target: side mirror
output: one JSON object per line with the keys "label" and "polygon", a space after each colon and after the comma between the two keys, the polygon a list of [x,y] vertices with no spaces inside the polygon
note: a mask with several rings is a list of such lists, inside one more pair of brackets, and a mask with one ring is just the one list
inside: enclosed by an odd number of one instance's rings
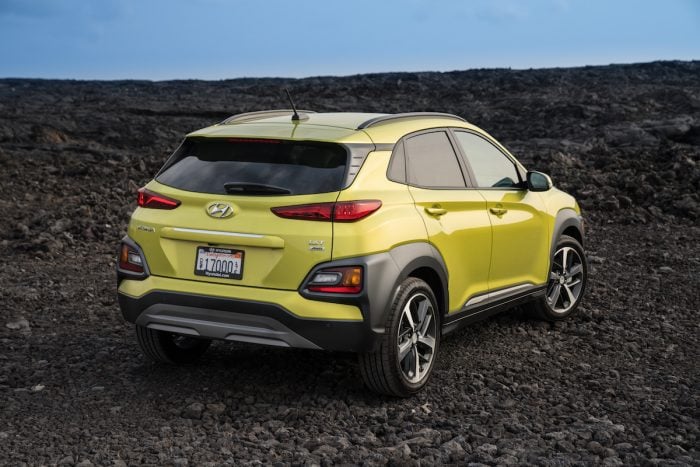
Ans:
{"label": "side mirror", "polygon": [[541,192],[550,190],[553,186],[551,178],[547,175],[543,173],[535,171],[527,171],[527,184],[528,190],[535,192]]}

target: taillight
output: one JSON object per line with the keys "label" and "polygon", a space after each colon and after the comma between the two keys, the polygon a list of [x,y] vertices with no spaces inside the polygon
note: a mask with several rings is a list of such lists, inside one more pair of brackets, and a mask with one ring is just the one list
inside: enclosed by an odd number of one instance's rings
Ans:
{"label": "taillight", "polygon": [[272,212],[278,216],[283,218],[328,221],[332,220],[333,209],[334,203],[320,203],[314,204],[279,207],[271,208]]}
{"label": "taillight", "polygon": [[177,208],[181,203],[180,201],[151,191],[144,188],[138,189],[138,199],[137,197],[138,206],[146,208],[159,209],[164,209],[168,210]]}
{"label": "taillight", "polygon": [[335,203],[333,220],[337,222],[353,222],[368,216],[380,208],[382,203],[378,200],[364,200],[362,201],[357,201],[339,202]]}
{"label": "taillight", "polygon": [[138,251],[126,244],[122,242],[119,260],[119,267],[120,269],[137,273],[143,273],[145,272],[143,259]]}
{"label": "taillight", "polygon": [[307,285],[307,290],[312,292],[327,293],[352,294],[360,293],[362,291],[363,275],[363,271],[361,267],[352,266],[354,267],[343,267],[324,269],[315,272],[311,280]]}
{"label": "taillight", "polygon": [[348,222],[353,222],[368,216],[379,209],[382,204],[380,200],[360,200],[358,201],[347,201],[331,203],[320,203],[303,205],[289,206],[271,208],[272,212],[278,216],[284,218],[323,221]]}

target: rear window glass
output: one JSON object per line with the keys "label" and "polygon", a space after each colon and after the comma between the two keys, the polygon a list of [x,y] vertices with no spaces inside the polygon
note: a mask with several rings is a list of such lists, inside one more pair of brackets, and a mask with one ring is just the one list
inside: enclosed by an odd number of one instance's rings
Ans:
{"label": "rear window glass", "polygon": [[[338,191],[342,188],[348,155],[346,149],[336,144],[326,143],[271,140],[209,138],[190,138],[185,140],[156,177],[157,182],[183,190],[216,194],[232,194],[231,187],[238,187],[237,195],[286,194],[297,195]],[[269,193],[257,188],[272,187]]]}

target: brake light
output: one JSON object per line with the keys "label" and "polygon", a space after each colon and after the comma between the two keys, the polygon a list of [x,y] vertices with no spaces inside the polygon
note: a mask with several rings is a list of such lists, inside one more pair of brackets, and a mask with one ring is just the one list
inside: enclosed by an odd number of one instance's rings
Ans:
{"label": "brake light", "polygon": [[120,255],[119,260],[119,267],[120,269],[137,273],[144,273],[144,267],[143,260],[139,252],[132,248],[127,244],[123,243],[121,247]]}
{"label": "brake light", "polygon": [[169,210],[177,208],[181,203],[180,201],[151,191],[141,187],[138,191],[137,203],[140,207],[156,209],[164,209]]}
{"label": "brake light", "polygon": [[332,221],[333,207],[334,203],[320,203],[316,204],[302,205],[271,208],[271,211],[276,215],[283,218],[328,221]]}
{"label": "brake light", "polygon": [[354,266],[352,267],[344,267],[320,270],[315,273],[312,279],[307,286],[307,290],[312,292],[327,293],[352,294],[360,293],[362,291],[363,271],[361,267]]}
{"label": "brake light", "polygon": [[347,201],[332,203],[320,203],[303,205],[289,206],[271,208],[271,211],[276,215],[283,218],[321,221],[352,222],[356,221],[368,216],[380,208],[382,204],[380,200],[360,200],[358,201]]}
{"label": "brake light", "polygon": [[226,140],[230,143],[250,143],[273,144],[280,144],[281,142],[280,140],[266,139],[244,138],[230,138]]}
{"label": "brake light", "polygon": [[380,200],[364,200],[360,201],[338,202],[335,204],[333,220],[337,222],[353,222],[368,216],[380,208],[382,204]]}

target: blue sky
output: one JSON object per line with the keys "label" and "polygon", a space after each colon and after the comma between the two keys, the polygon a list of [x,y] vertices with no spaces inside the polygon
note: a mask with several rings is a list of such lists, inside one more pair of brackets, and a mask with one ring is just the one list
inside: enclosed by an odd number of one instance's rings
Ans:
{"label": "blue sky", "polygon": [[700,59],[700,0],[351,0],[0,0],[0,77],[24,77],[94,79],[219,79],[249,76],[275,76],[298,77],[392,71],[461,70],[475,68],[532,68],[588,65],[676,59]]}

